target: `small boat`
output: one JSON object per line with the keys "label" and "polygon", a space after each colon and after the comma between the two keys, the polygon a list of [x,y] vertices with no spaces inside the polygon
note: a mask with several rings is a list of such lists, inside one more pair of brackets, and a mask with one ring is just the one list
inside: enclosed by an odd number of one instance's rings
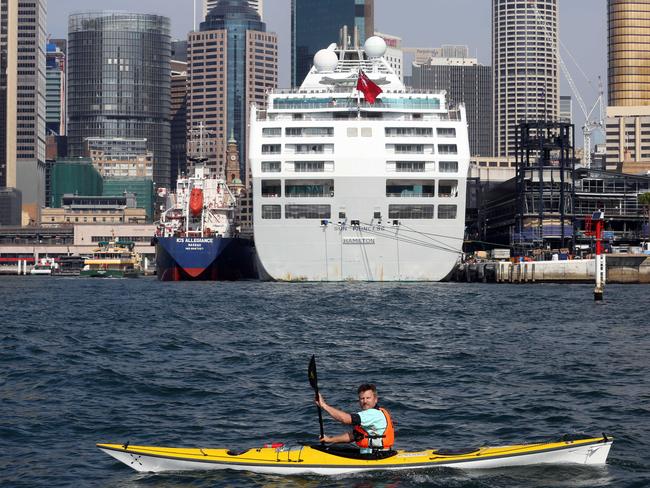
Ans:
{"label": "small boat", "polygon": [[142,273],[140,256],[135,250],[135,243],[131,241],[104,241],[99,243],[99,247],[93,251],[92,257],[84,260],[84,267],[80,272],[80,276],[91,277],[111,277],[116,278],[137,277]]}
{"label": "small boat", "polygon": [[268,474],[289,475],[309,474],[335,475],[384,470],[408,470],[447,467],[465,469],[481,469],[548,464],[604,465],[613,442],[612,438],[604,435],[597,438],[586,438],[579,436],[567,436],[555,441],[530,444],[451,450],[442,449],[418,451],[392,450],[361,454],[359,449],[324,445],[308,445],[286,446],[282,444],[273,444],[241,451],[212,448],[182,448],[139,446],[112,444],[96,444],[101,450],[139,472],[150,472],[230,469]]}
{"label": "small boat", "polygon": [[57,263],[54,258],[45,257],[47,258],[40,258],[30,271],[30,275],[51,275],[57,271],[59,267]]}

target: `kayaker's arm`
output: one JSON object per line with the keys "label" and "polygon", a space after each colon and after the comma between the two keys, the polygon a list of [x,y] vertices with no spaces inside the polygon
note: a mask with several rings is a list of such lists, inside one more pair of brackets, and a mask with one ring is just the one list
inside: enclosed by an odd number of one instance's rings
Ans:
{"label": "kayaker's arm", "polygon": [[316,402],[320,407],[324,410],[333,418],[338,421],[346,425],[352,425],[352,418],[351,414],[345,412],[329,405],[325,401],[322,395],[320,393]]}
{"label": "kayaker's arm", "polygon": [[321,442],[330,443],[342,443],[353,442],[354,440],[352,432],[347,432],[334,436],[323,436],[320,440]]}

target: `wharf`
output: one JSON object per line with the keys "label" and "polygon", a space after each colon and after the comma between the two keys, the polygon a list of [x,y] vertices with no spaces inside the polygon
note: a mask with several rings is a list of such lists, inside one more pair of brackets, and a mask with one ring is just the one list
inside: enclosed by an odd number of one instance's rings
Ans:
{"label": "wharf", "polygon": [[[579,260],[513,262],[507,261],[484,261],[459,264],[452,273],[449,281],[462,282],[524,283],[545,283],[571,282],[575,283],[594,282],[595,278],[595,259],[581,259]],[[606,279],[608,283],[650,283],[650,256],[642,254],[607,254],[606,259]]]}

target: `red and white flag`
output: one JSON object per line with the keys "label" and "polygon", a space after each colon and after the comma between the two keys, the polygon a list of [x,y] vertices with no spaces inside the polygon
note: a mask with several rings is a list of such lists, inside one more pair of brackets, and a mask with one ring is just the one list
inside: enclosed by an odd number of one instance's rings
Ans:
{"label": "red and white flag", "polygon": [[384,91],[376,84],[360,69],[357,84],[357,90],[363,93],[365,100],[370,103],[374,105],[377,96]]}

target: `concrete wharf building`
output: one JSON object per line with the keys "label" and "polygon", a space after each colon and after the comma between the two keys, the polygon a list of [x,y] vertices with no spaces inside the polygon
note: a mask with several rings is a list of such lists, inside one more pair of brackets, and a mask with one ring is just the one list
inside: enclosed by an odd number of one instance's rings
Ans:
{"label": "concrete wharf building", "polygon": [[68,131],[70,156],[83,156],[83,141],[88,137],[111,138],[143,138],[147,140],[147,148],[154,153],[153,178],[158,187],[170,187],[170,59],[171,53],[170,20],[166,17],[150,14],[107,12],[74,14],[69,17],[68,63],[69,122]]}
{"label": "concrete wharf building", "polygon": [[[5,227],[0,230],[0,256],[3,260],[0,264],[0,274],[16,274],[18,268],[16,264],[16,259],[22,259],[32,263],[40,257],[57,257],[74,255],[89,256],[100,242],[117,240],[134,242],[136,251],[150,262],[155,262],[155,246],[151,246],[151,238],[155,232],[156,226],[152,224],[137,224],[121,223],[117,221],[119,217],[117,213],[112,216],[115,220],[112,224],[109,217],[108,223],[74,223],[74,216],[69,223],[45,225],[38,227]],[[121,212],[122,218],[133,218],[130,212]]]}
{"label": "concrete wharf building", "polygon": [[521,122],[550,121],[558,121],[560,76],[557,56],[558,40],[558,0],[537,0],[533,2],[518,0],[492,0],[492,59],[494,91],[494,148],[497,156],[512,156],[515,152],[517,127]]}

